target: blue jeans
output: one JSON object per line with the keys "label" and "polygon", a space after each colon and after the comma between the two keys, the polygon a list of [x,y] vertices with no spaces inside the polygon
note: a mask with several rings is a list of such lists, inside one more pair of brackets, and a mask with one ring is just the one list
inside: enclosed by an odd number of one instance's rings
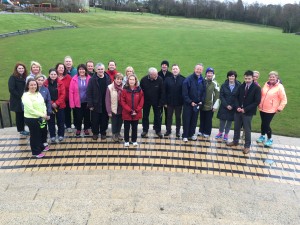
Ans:
{"label": "blue jeans", "polygon": [[197,124],[197,120],[199,113],[199,111],[196,112],[191,105],[187,104],[184,104],[183,107],[183,112],[182,116],[183,124],[183,132],[182,137],[185,138],[192,137],[195,133],[196,128]]}
{"label": "blue jeans", "polygon": [[60,136],[64,137],[64,133],[65,127],[64,128],[65,118],[64,109],[58,109],[58,110],[55,114],[51,114],[50,116],[50,120],[48,122],[49,131],[50,135],[51,138],[56,137],[56,136],[55,119],[57,124],[58,130],[58,136]]}

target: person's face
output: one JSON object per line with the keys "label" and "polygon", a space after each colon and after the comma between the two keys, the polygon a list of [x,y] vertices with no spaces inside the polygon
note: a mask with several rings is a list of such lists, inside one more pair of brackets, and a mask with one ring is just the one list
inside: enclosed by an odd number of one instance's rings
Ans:
{"label": "person's face", "polygon": [[277,77],[276,76],[271,74],[270,76],[269,74],[269,81],[271,84],[275,84],[277,81]]}
{"label": "person's face", "polygon": [[96,69],[97,74],[102,76],[103,74],[104,76],[104,70],[105,70],[104,66],[98,66]]}
{"label": "person's face", "polygon": [[162,71],[167,71],[168,69],[168,68],[167,64],[162,64],[161,67]]}
{"label": "person's face", "polygon": [[150,79],[156,80],[158,76],[158,73],[154,71],[153,71],[149,73]]}
{"label": "person's face", "polygon": [[200,76],[202,74],[203,70],[203,66],[199,65],[197,65],[194,70],[195,74],[198,76]]}
{"label": "person's face", "polygon": [[256,81],[259,79],[259,74],[258,73],[254,73],[253,76],[253,80]]}
{"label": "person's face", "polygon": [[36,81],[30,81],[28,85],[29,91],[29,92],[33,93],[36,92],[37,88],[37,84]]}
{"label": "person's face", "polygon": [[173,66],[172,68],[172,72],[174,76],[177,76],[180,72],[180,70],[178,66]]}
{"label": "person's face", "polygon": [[51,74],[50,72],[49,76],[51,80],[56,80],[58,76],[56,72],[57,71],[51,71]]}
{"label": "person's face", "polygon": [[40,70],[40,67],[36,65],[32,65],[31,70],[32,74],[36,75],[39,74]]}
{"label": "person's face", "polygon": [[116,66],[114,62],[109,62],[108,67],[109,70],[112,71],[116,69]]}
{"label": "person's face", "polygon": [[126,75],[126,76],[133,75],[133,69],[129,68],[128,70],[127,68]]}
{"label": "person's face", "polygon": [[212,71],[210,71],[206,73],[206,77],[208,80],[212,80],[213,76],[214,75]]}
{"label": "person's face", "polygon": [[235,77],[236,76],[232,75],[228,77],[229,82],[234,82],[235,81]]}
{"label": "person's face", "polygon": [[58,64],[57,70],[58,74],[63,74],[64,72],[64,67],[61,63],[59,66]]}
{"label": "person's face", "polygon": [[17,68],[17,72],[22,75],[23,73],[24,75],[25,68],[21,65],[20,64]]}
{"label": "person's face", "polygon": [[90,62],[88,62],[86,66],[87,66],[88,73],[89,72],[93,72],[94,67],[94,63]]}
{"label": "person's face", "polygon": [[36,81],[37,81],[39,87],[43,86],[44,80],[44,78],[43,77],[39,77]]}
{"label": "person's face", "polygon": [[244,76],[244,80],[246,84],[251,84],[253,81],[253,77],[251,76]]}
{"label": "person's face", "polygon": [[134,79],[136,78],[132,76],[128,78],[130,79],[128,81],[130,86],[135,86],[136,80]]}
{"label": "person's face", "polygon": [[84,68],[80,67],[78,70],[79,77],[80,76],[85,76],[86,71],[85,70]]}
{"label": "person's face", "polygon": [[121,85],[122,83],[122,81],[123,79],[119,77],[118,76],[115,80],[115,82],[117,85]]}
{"label": "person's face", "polygon": [[64,62],[64,64],[66,67],[66,68],[70,69],[73,65],[72,59],[70,58],[66,58]]}

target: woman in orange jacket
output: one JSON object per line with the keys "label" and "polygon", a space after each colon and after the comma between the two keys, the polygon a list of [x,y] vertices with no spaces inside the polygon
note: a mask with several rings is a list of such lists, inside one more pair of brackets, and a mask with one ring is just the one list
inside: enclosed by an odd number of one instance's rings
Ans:
{"label": "woman in orange jacket", "polygon": [[[287,103],[287,99],[284,87],[279,81],[278,77],[278,72],[272,70],[269,74],[269,78],[268,82],[266,82],[261,91],[261,101],[259,105],[260,114],[261,120],[261,135],[256,141],[259,143],[263,143],[267,147],[271,147],[273,143],[272,136],[272,132],[270,124],[275,114],[282,111]],[[267,134],[267,141],[265,141],[265,134]]]}

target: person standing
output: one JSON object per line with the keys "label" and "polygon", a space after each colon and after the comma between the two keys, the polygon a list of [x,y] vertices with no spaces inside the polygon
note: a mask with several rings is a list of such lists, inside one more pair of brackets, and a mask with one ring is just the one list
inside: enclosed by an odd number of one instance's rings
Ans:
{"label": "person standing", "polygon": [[8,87],[10,94],[10,110],[15,112],[15,115],[17,130],[21,135],[29,135],[29,132],[25,130],[24,115],[24,113],[22,105],[22,101],[21,99],[24,92],[27,74],[27,70],[25,65],[22,63],[16,63],[13,73],[10,77],[8,81]]}
{"label": "person standing", "polygon": [[254,84],[258,85],[260,88],[259,82],[258,84],[258,80],[260,76],[260,75],[259,71],[253,71],[253,80]]}
{"label": "person standing", "polygon": [[110,60],[108,63],[108,68],[105,72],[110,78],[111,82],[115,81],[114,80],[115,75],[118,73],[120,73],[116,70],[117,66],[116,68],[116,62],[114,60]]}
{"label": "person standing", "polygon": [[37,158],[41,158],[45,156],[42,152],[44,148],[42,141],[42,134],[40,124],[42,121],[47,119],[46,106],[43,98],[38,89],[38,84],[33,78],[29,78],[27,82],[24,93],[22,97],[22,102],[24,106],[24,112],[25,122],[29,128],[30,132],[30,145],[33,157],[34,156]]}
{"label": "person standing", "polygon": [[197,136],[195,134],[197,124],[197,120],[199,113],[200,108],[205,99],[205,84],[204,80],[202,76],[203,68],[203,64],[201,63],[194,66],[194,73],[189,76],[184,80],[182,89],[182,93],[184,101],[183,108],[183,141],[186,142],[190,139],[193,140],[197,140]]}
{"label": "person standing", "polygon": [[42,67],[40,63],[35,61],[31,61],[30,74],[26,77],[26,81],[27,83],[28,79],[33,78],[31,79],[35,79],[36,76],[42,74],[41,71],[42,73]]}
{"label": "person standing", "polygon": [[76,137],[79,137],[81,133],[82,127],[82,121],[84,124],[84,135],[87,136],[89,135],[89,129],[91,125],[90,118],[90,111],[87,106],[87,87],[90,79],[90,75],[89,75],[86,67],[85,64],[79,64],[77,68],[78,74],[73,77],[70,83],[69,94],[69,98],[70,108],[74,110],[75,116],[74,120],[74,124],[76,128],[76,134],[75,132]]}
{"label": "person standing", "polygon": [[71,57],[72,56],[66,56],[64,59],[64,65],[66,69],[66,73],[70,75],[72,77],[76,75],[77,74],[77,70],[76,69],[73,65],[73,61]]}
{"label": "person standing", "polygon": [[215,79],[214,69],[210,67],[209,66],[206,70],[205,85],[206,88],[205,99],[200,110],[200,125],[198,135],[207,138],[211,135],[212,125],[212,121],[214,113],[215,112],[216,112],[219,107],[220,103],[219,102],[219,97],[220,89],[219,85]]}
{"label": "person standing", "polygon": [[132,66],[127,66],[129,67],[126,67],[125,71],[125,75],[122,82],[123,87],[127,84],[128,76],[131,75],[135,74],[134,70]]}
{"label": "person standing", "polygon": [[[227,74],[227,80],[222,84],[220,92],[220,100],[221,102],[220,107],[218,111],[217,117],[220,121],[220,125],[218,134],[214,137],[217,139],[222,139],[227,142],[228,140],[228,135],[230,131],[232,122],[234,119],[234,114],[236,109],[235,100],[235,96],[240,85],[240,82],[236,80],[237,76],[237,75],[236,71],[229,71]],[[223,135],[224,129],[225,130],[224,137]]]}
{"label": "person standing", "polygon": [[95,68],[96,72],[90,80],[87,89],[87,105],[91,112],[92,132],[93,134],[92,139],[97,140],[100,131],[102,141],[106,139],[106,132],[108,128],[108,122],[109,118],[106,109],[105,101],[106,93],[107,86],[112,83],[109,77],[105,72],[105,67],[102,63],[98,63]]}
{"label": "person standing", "polygon": [[95,72],[94,67],[94,62],[91,60],[90,60],[86,62],[86,66],[88,75],[93,76]]}
{"label": "person standing", "polygon": [[122,118],[124,121],[124,138],[125,140],[124,147],[129,147],[129,136],[130,126],[131,128],[131,140],[133,144],[134,148],[138,146],[137,139],[137,133],[138,123],[139,121],[142,117],[142,110],[144,102],[144,95],[142,90],[138,85],[138,81],[137,77],[133,74],[128,76],[127,84],[125,85],[121,95],[121,99],[120,100],[122,108],[123,108],[122,113]]}
{"label": "person standing", "polygon": [[[259,143],[263,143],[267,147],[271,147],[273,143],[272,134],[272,130],[270,124],[275,114],[281,112],[285,107],[287,103],[287,98],[284,87],[278,80],[278,71],[271,71],[269,74],[269,80],[266,82],[261,91],[261,100],[259,106],[260,115],[261,119],[261,135],[256,141]],[[267,139],[265,142],[265,135],[267,135]]]}
{"label": "person standing", "polygon": [[143,117],[142,120],[143,131],[141,135],[142,137],[146,137],[148,133],[149,127],[149,119],[150,111],[151,107],[152,107],[154,114],[154,129],[156,134],[159,138],[163,138],[163,136],[161,132],[161,107],[163,106],[164,98],[164,89],[163,82],[162,78],[158,76],[158,73],[156,68],[152,67],[148,69],[148,75],[145,76],[141,79],[140,86],[142,88],[144,95]]}
{"label": "person standing", "polygon": [[260,87],[253,83],[253,71],[247,70],[244,75],[244,82],[239,88],[236,95],[235,102],[237,108],[234,115],[234,136],[232,142],[227,143],[227,146],[236,146],[239,144],[241,125],[243,125],[245,136],[245,141],[243,151],[244,154],[248,154],[250,152],[251,138],[251,124],[253,116],[256,115],[256,111],[261,99],[261,92]]}
{"label": "person standing", "polygon": [[167,108],[167,122],[166,124],[167,130],[164,136],[166,137],[170,135],[174,112],[175,112],[176,126],[176,137],[178,138],[180,137],[181,119],[183,101],[182,90],[183,83],[185,79],[185,77],[180,74],[180,69],[178,65],[173,63],[172,68],[172,76],[166,78],[164,82],[165,96],[165,108]]}
{"label": "person standing", "polygon": [[122,117],[122,108],[120,100],[121,95],[123,87],[122,86],[123,74],[119,73],[115,75],[114,82],[109,85],[108,86],[106,92],[106,97],[105,101],[106,105],[106,108],[108,115],[111,119],[112,136],[112,140],[116,142],[123,140],[123,138],[120,133],[123,122]]}

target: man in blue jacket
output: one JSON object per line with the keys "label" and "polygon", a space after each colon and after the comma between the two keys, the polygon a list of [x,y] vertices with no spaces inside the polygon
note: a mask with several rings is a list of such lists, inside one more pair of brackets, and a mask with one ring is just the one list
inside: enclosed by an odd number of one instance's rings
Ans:
{"label": "man in blue jacket", "polygon": [[194,67],[194,73],[189,76],[184,80],[182,89],[182,93],[184,101],[183,108],[183,141],[186,142],[190,139],[193,140],[197,140],[197,135],[196,137],[195,132],[199,110],[203,103],[205,98],[205,83],[202,74],[204,66],[201,62]]}

